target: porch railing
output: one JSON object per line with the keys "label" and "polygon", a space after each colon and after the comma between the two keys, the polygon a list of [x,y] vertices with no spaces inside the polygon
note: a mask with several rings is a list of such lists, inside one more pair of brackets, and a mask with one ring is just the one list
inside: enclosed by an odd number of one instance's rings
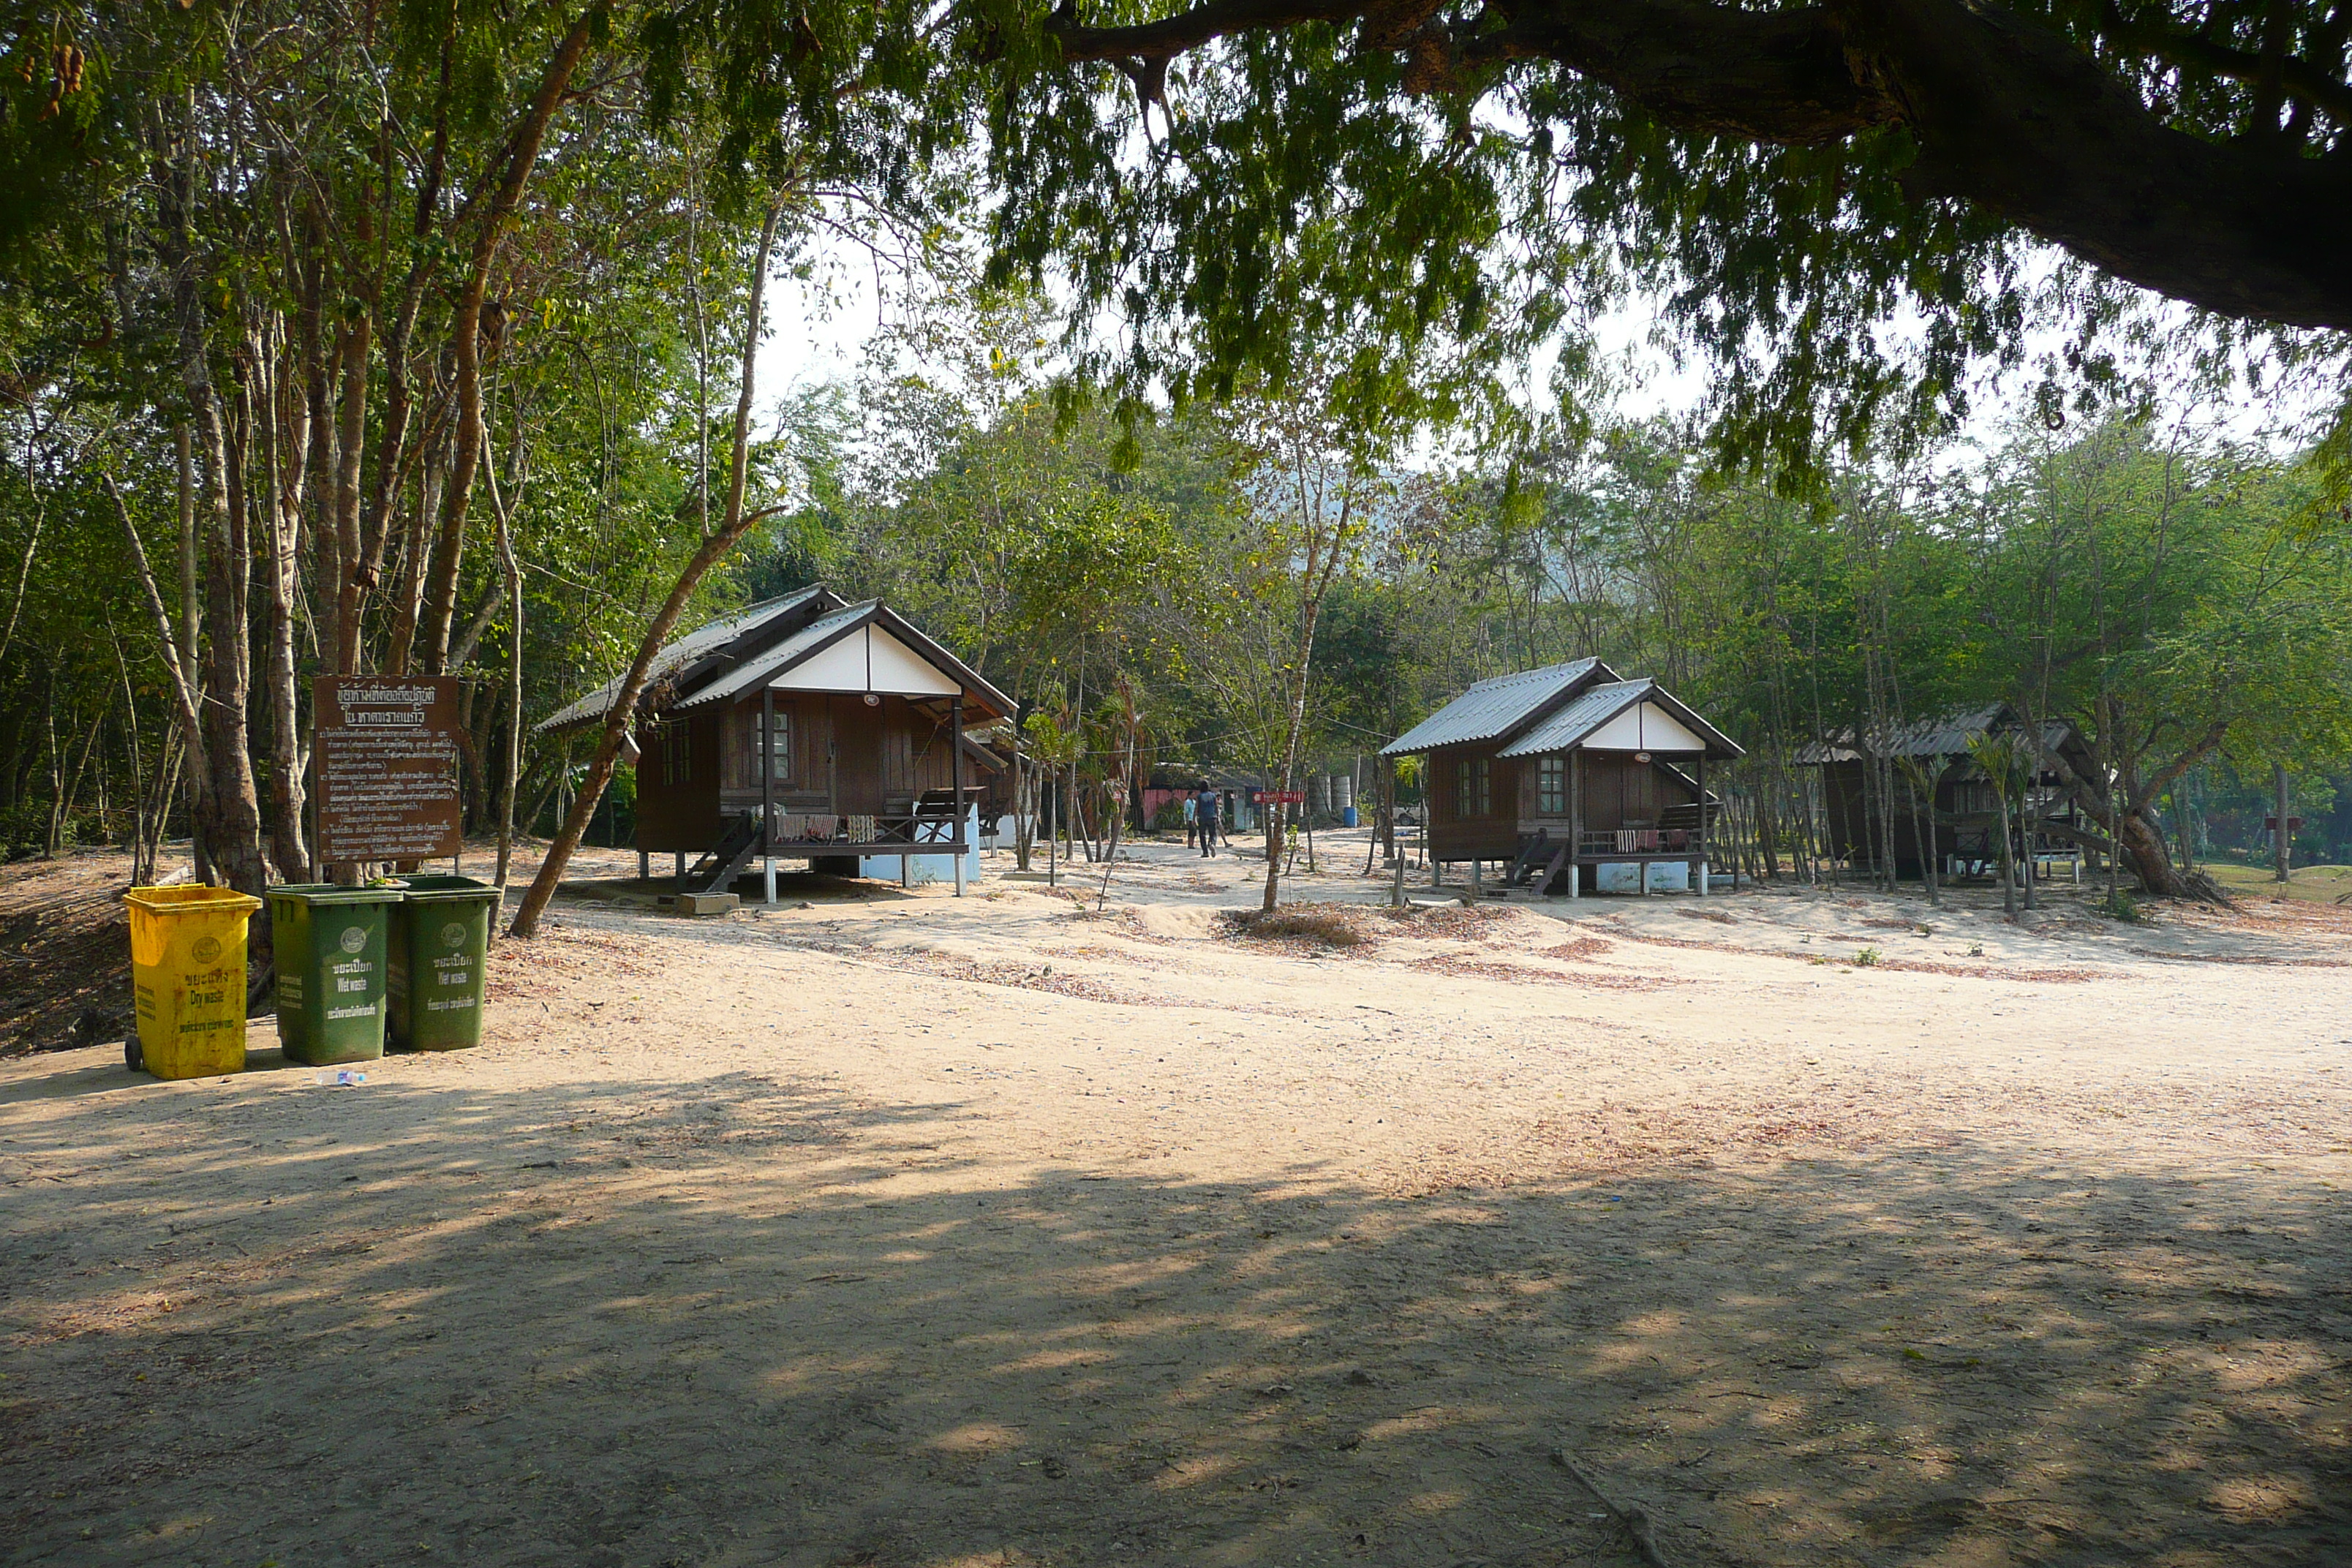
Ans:
{"label": "porch railing", "polygon": [[1687,828],[1627,827],[1603,830],[1586,829],[1579,835],[1579,858],[1593,857],[1689,854],[1696,848],[1696,836]]}
{"label": "porch railing", "polygon": [[910,847],[951,848],[960,843],[959,823],[951,813],[885,815],[805,813],[779,810],[772,814],[770,843],[779,849],[804,847],[868,851]]}

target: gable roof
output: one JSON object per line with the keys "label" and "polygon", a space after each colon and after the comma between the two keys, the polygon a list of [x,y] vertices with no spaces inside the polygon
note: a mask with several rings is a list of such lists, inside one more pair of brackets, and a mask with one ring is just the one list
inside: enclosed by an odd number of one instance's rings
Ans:
{"label": "gable roof", "polygon": [[[1898,727],[1872,749],[1876,755],[1891,757],[1966,759],[1970,740],[2023,729],[2022,720],[2006,702],[1996,702],[1975,708],[1953,710]],[[1798,750],[1794,759],[1800,765],[1861,760],[1864,756],[1851,726]],[[2049,719],[2043,722],[2044,743],[2053,750],[2063,749],[2074,736],[2074,727],[2063,719]]]}
{"label": "gable roof", "polygon": [[751,657],[673,704],[680,710],[754,689],[823,648],[866,621],[878,600],[839,608],[810,623],[769,651]]}
{"label": "gable roof", "polygon": [[[666,682],[690,673],[697,662],[720,655],[732,645],[754,634],[770,624],[816,601],[840,601],[822,585],[814,585],[747,607],[732,616],[710,623],[661,647],[649,667],[646,690],[653,694]],[[605,717],[626,678],[625,672],[537,724],[536,731],[548,732]]]}
{"label": "gable roof", "polygon": [[1013,700],[878,599],[843,607],[819,618],[772,648],[750,658],[671,705],[681,710],[759,689],[865,626],[878,626],[941,673],[957,681],[968,698],[976,698],[992,718],[1010,717],[1015,711]]}
{"label": "gable roof", "polygon": [[1380,751],[1381,757],[1423,752],[1441,747],[1494,740],[1510,734],[1541,712],[1548,706],[1593,677],[1613,681],[1615,674],[1597,658],[1587,658],[1493,678],[1478,682]]}
{"label": "gable roof", "polygon": [[1706,742],[1707,756],[1731,760],[1745,754],[1742,749],[1648,677],[1591,687],[1500,751],[1499,757],[1513,758],[1565,751],[1575,747],[1613,718],[1639,702],[1649,701],[1664,710]]}

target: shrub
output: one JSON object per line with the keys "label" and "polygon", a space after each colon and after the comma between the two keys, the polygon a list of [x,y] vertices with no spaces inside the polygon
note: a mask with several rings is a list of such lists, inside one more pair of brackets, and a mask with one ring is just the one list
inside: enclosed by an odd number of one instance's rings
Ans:
{"label": "shrub", "polygon": [[2121,889],[2117,889],[2093,906],[2096,911],[2126,923],[2140,924],[2148,922],[2147,913],[2137,900]]}

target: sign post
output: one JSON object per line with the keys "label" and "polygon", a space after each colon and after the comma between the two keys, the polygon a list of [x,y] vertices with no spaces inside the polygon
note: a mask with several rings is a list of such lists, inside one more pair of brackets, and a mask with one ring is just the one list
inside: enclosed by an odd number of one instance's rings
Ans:
{"label": "sign post", "polygon": [[458,679],[454,677],[319,677],[314,683],[319,859],[326,866],[456,858],[462,854],[461,803],[457,774]]}

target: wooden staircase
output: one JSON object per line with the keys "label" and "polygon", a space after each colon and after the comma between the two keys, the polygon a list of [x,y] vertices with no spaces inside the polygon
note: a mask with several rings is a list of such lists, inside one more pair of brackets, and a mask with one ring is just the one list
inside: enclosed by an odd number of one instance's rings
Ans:
{"label": "wooden staircase", "polygon": [[1551,840],[1548,830],[1539,829],[1534,834],[1521,836],[1518,853],[1506,879],[1506,886],[1531,885],[1539,892],[1549,896],[1562,885],[1565,879],[1575,877],[1572,839]]}
{"label": "wooden staircase", "polygon": [[728,891],[747,865],[760,851],[765,839],[758,816],[745,814],[735,818],[719,842],[698,859],[683,879],[685,889],[714,893]]}
{"label": "wooden staircase", "polygon": [[1538,829],[1536,833],[1520,836],[1517,856],[1505,880],[1507,888],[1523,885],[1551,858],[1551,847],[1548,830]]}

